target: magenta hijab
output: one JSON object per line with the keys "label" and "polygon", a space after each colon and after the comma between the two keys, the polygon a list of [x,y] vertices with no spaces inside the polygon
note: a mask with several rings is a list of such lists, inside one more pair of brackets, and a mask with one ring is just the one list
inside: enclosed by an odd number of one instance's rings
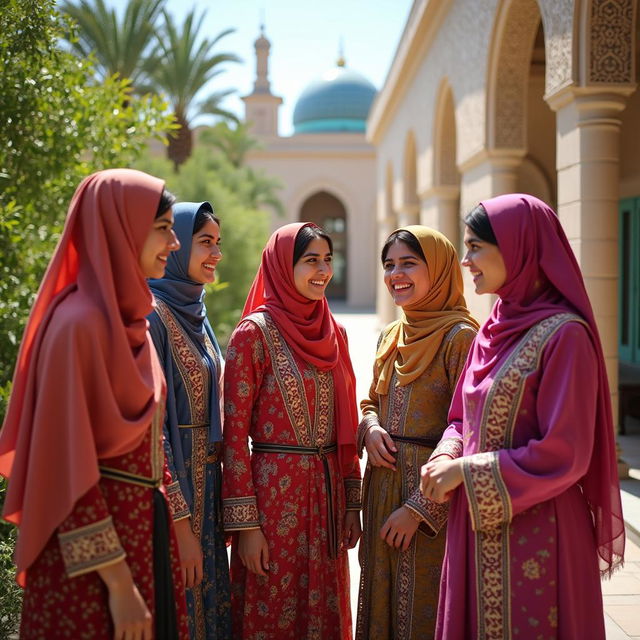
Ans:
{"label": "magenta hijab", "polygon": [[528,329],[551,315],[566,312],[575,313],[585,320],[597,356],[599,387],[593,427],[595,434],[593,452],[587,472],[580,483],[593,517],[601,572],[610,575],[623,561],[625,539],[609,389],[601,342],[592,309],[578,264],[557,216],[551,208],[539,199],[525,194],[508,194],[480,202],[486,211],[504,261],[507,273],[506,281],[497,292],[498,298],[488,319],[480,329],[472,350],[470,364],[476,380],[485,376],[504,355],[514,347]]}

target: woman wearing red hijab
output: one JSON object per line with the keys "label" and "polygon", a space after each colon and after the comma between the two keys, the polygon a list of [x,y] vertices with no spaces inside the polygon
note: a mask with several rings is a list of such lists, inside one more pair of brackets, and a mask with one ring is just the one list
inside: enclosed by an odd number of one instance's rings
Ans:
{"label": "woman wearing red hijab", "polygon": [[[228,345],[225,376],[225,395],[223,507],[226,531],[234,532],[231,565],[233,638],[349,640],[352,636],[347,549],[354,547],[360,535],[360,474],[355,443],[357,416],[354,378],[343,328],[333,318],[324,294],[332,273],[332,246],[330,238],[313,223],[293,223],[276,230],[266,246],[240,322]],[[246,441],[252,439],[251,456]]]}
{"label": "woman wearing red hijab", "polygon": [[607,377],[599,335],[580,271],[556,214],[540,200],[524,194],[510,194],[485,201],[466,217],[464,266],[470,269],[477,294],[495,293],[499,297],[474,342],[450,407],[449,425],[430,461],[423,468],[422,488],[425,497],[440,502],[451,499],[437,623],[437,637],[449,640],[526,638],[605,639],[600,577],[609,575],[623,562],[624,532]]}
{"label": "woman wearing red hijab", "polygon": [[0,439],[0,473],[10,479],[3,516],[20,528],[15,556],[19,583],[25,587],[20,638],[154,639],[187,637],[186,614],[177,549],[169,519],[165,484],[172,480],[165,470],[161,437],[164,406],[164,378],[147,330],[146,316],[152,311],[152,297],[145,278],[162,276],[169,253],[180,246],[173,232],[173,196],[164,190],[162,181],[137,171],[121,169],[98,172],[83,181],[73,196],[63,234],[47,270],[26,327],[16,367],[13,389]]}

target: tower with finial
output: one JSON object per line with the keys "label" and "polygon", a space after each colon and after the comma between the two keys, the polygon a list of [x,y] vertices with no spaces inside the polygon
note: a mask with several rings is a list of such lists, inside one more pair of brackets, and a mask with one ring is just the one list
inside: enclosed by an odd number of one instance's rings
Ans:
{"label": "tower with finial", "polygon": [[250,125],[250,131],[257,136],[278,136],[278,110],[283,98],[271,94],[268,72],[269,56],[271,45],[269,40],[265,37],[264,17],[260,26],[260,35],[254,44],[256,53],[256,75],[253,92],[249,95],[242,98],[245,104],[245,119]]}

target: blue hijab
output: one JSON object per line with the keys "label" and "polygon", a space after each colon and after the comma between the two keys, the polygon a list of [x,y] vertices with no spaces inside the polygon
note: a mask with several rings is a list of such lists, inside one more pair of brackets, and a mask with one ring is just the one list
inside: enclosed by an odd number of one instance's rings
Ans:
{"label": "blue hijab", "polygon": [[[194,225],[197,214],[201,211],[213,212],[213,206],[208,202],[195,203],[186,202],[176,204],[173,208],[175,219],[174,230],[181,244],[180,249],[169,255],[164,277],[160,279],[149,279],[148,283],[155,297],[166,304],[197,347],[209,366],[212,376],[210,387],[210,411],[209,442],[222,441],[222,429],[219,408],[219,400],[216,364],[205,348],[205,335],[208,336],[222,362],[221,352],[214,333],[207,318],[204,302],[204,285],[191,280],[188,275]],[[165,349],[163,365],[167,380],[167,417],[172,444],[179,441],[177,424],[172,424],[176,415],[173,379],[169,372],[173,370],[172,354],[171,349]],[[181,466],[182,460],[176,459],[176,451],[174,446],[174,462]],[[158,321],[157,314],[152,314],[151,321],[152,325]]]}

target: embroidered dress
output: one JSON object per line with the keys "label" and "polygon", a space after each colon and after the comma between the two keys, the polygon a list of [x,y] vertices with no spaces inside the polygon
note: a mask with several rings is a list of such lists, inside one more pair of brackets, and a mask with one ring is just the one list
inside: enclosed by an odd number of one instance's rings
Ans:
{"label": "embroidered dress", "polygon": [[[349,477],[341,478],[335,447],[336,440],[333,372],[323,372],[293,354],[267,312],[258,312],[245,318],[234,331],[228,347],[225,377],[225,470],[223,496],[225,529],[235,532],[231,563],[233,627],[233,639],[351,639],[351,622],[347,551],[340,548],[345,509],[360,509],[360,480],[356,456]],[[270,561],[268,575],[263,578],[243,568],[237,551],[237,531],[259,527],[263,530],[269,546]],[[304,454],[249,451],[248,436],[256,443],[329,449],[329,453]]]}
{"label": "embroidered dress", "polygon": [[603,354],[591,306],[573,252],[554,212],[542,202],[526,194],[510,194],[482,202],[507,271],[490,317],[480,329],[452,401],[448,427],[431,459],[441,454],[461,459],[463,483],[452,492],[439,605],[436,637],[443,640],[578,639],[602,640],[605,636],[600,577],[609,576],[623,560],[624,533],[609,394]]}
{"label": "embroidered dress", "polygon": [[[164,447],[168,466],[172,477],[177,479],[180,509],[177,503],[173,519],[191,518],[192,528],[200,541],[204,559],[204,574],[202,583],[197,587],[186,590],[191,639],[230,637],[230,599],[228,562],[222,519],[221,491],[222,479],[220,446],[209,441],[210,385],[221,384],[221,359],[218,351],[209,337],[205,337],[205,347],[210,357],[206,360],[164,302],[157,300],[157,309],[150,317],[150,332],[162,362],[170,364],[166,373],[173,400],[171,416],[177,428],[170,430],[167,417],[164,422]],[[176,465],[174,453],[179,450],[180,466]]]}
{"label": "embroidered dress", "polygon": [[[380,425],[391,434],[408,438],[425,438],[434,443],[430,447],[407,442],[393,441],[399,452],[396,457],[397,471],[368,465],[363,482],[363,533],[359,549],[361,572],[356,637],[360,639],[393,640],[432,638],[435,628],[441,567],[444,550],[448,507],[424,500],[419,489],[421,466],[426,463],[447,424],[447,411],[458,377],[464,366],[468,350],[476,332],[475,327],[460,323],[449,331],[426,371],[408,385],[398,387],[395,372],[392,377],[388,395],[378,395],[375,390],[379,378],[375,372],[368,398],[360,404],[364,417],[359,430],[360,449],[371,415],[377,416]],[[380,530],[391,513],[404,504],[423,520],[406,551],[392,549],[380,536]]]}
{"label": "embroidered dress", "polygon": [[156,310],[149,316],[150,332],[160,358],[167,382],[167,409],[164,421],[165,452],[172,477],[178,481],[180,498],[184,508],[175,512],[175,520],[189,518],[192,531],[199,540],[203,556],[203,580],[198,586],[186,590],[190,635],[191,640],[225,640],[231,637],[229,570],[222,518],[221,489],[222,480],[221,459],[222,440],[221,391],[222,356],[214,333],[206,316],[204,284],[191,280],[189,273],[195,220],[200,212],[214,213],[211,204],[185,202],[174,205],[175,224],[174,230],[181,244],[180,249],[169,256],[164,278],[148,280],[156,302]]}
{"label": "embroidered dress", "polygon": [[163,524],[170,533],[171,572],[174,586],[168,600],[176,609],[179,639],[188,637],[187,619],[177,545],[169,520],[174,509],[179,509],[177,482],[173,483],[165,464],[162,443],[162,431],[159,414],[139,446],[126,455],[100,460],[101,478],[77,503],[29,569],[24,593],[20,638],[53,640],[57,638],[103,640],[112,640],[114,631],[108,607],[108,592],[96,569],[126,557],[134,582],[155,619],[164,614],[155,608],[154,551],[154,494],[159,490],[150,485],[159,485],[162,499],[170,505]]}

